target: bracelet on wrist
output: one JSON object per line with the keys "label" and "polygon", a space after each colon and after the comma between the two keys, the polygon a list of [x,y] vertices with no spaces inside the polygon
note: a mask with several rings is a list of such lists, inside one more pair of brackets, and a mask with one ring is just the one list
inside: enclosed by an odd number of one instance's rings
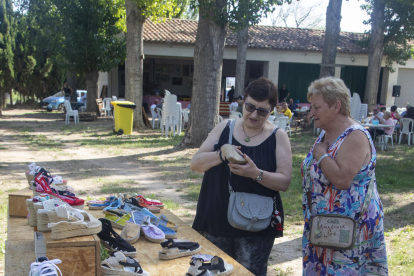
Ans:
{"label": "bracelet on wrist", "polygon": [[318,161],[317,164],[318,167],[320,167],[320,164],[323,159],[329,156],[327,153],[322,156],[321,157]]}

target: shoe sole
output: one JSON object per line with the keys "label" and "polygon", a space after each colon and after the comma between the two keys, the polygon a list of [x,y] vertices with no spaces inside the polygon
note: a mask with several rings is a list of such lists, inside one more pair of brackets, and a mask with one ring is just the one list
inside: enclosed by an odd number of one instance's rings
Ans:
{"label": "shoe sole", "polygon": [[199,248],[195,250],[191,251],[180,252],[173,254],[164,254],[159,252],[158,255],[159,259],[162,260],[169,260],[178,258],[188,256],[194,255],[200,252],[201,250],[201,246],[199,246]]}
{"label": "shoe sole", "polygon": [[60,226],[58,225],[52,228],[52,235],[51,235],[53,240],[59,240],[74,237],[85,236],[90,235],[97,234],[102,231],[102,226],[93,227],[89,228],[79,228],[79,225],[72,225],[68,224],[63,227],[66,229],[57,229],[55,228]]}
{"label": "shoe sole", "polygon": [[247,163],[247,161],[235,150],[233,146],[229,144],[226,144],[221,147],[221,150],[224,155],[229,162],[233,164],[239,164],[243,165]]}
{"label": "shoe sole", "polygon": [[[116,250],[111,247],[108,243],[102,240],[101,239],[101,244],[111,252],[109,253],[115,252],[113,251],[118,251],[120,250]],[[137,252],[136,251],[134,252],[127,252],[119,251],[126,256],[131,257],[135,257]]]}

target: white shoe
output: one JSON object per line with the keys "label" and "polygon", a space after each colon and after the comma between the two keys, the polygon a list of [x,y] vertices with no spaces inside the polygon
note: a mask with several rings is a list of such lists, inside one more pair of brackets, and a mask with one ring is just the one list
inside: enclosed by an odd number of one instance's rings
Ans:
{"label": "white shoe", "polygon": [[55,265],[61,263],[61,260],[57,259],[51,260],[49,260],[45,257],[41,258],[39,258],[37,262],[33,262],[31,265],[31,270],[29,274],[29,276],[62,276],[60,269]]}

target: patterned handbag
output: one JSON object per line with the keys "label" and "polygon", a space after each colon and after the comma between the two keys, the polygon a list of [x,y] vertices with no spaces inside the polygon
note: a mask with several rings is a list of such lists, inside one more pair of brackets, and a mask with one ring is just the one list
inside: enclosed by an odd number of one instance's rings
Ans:
{"label": "patterned handbag", "polygon": [[356,221],[351,217],[342,215],[329,213],[325,214],[319,214],[312,217],[311,212],[311,188],[310,165],[306,170],[306,186],[308,206],[311,217],[310,220],[310,229],[308,235],[309,243],[315,246],[337,250],[349,250],[354,248],[357,232],[357,227],[368,208],[372,198],[375,175],[374,173],[369,184],[367,194],[364,200],[359,219]]}

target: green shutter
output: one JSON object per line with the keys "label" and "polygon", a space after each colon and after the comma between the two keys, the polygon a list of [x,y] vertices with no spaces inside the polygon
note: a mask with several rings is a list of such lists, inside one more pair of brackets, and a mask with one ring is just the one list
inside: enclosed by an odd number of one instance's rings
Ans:
{"label": "green shutter", "polygon": [[295,63],[289,63],[279,62],[279,73],[278,84],[279,90],[283,84],[286,84],[286,87],[290,94],[289,98],[293,98],[294,100],[298,100],[302,103],[308,103],[307,98],[307,91],[309,86],[311,82],[319,78],[320,66],[317,64]]}
{"label": "green shutter", "polygon": [[341,69],[341,78],[349,89],[352,97],[353,93],[358,93],[361,99],[363,102],[365,91],[366,80],[367,74],[367,67],[365,66],[346,66],[342,68]]}

